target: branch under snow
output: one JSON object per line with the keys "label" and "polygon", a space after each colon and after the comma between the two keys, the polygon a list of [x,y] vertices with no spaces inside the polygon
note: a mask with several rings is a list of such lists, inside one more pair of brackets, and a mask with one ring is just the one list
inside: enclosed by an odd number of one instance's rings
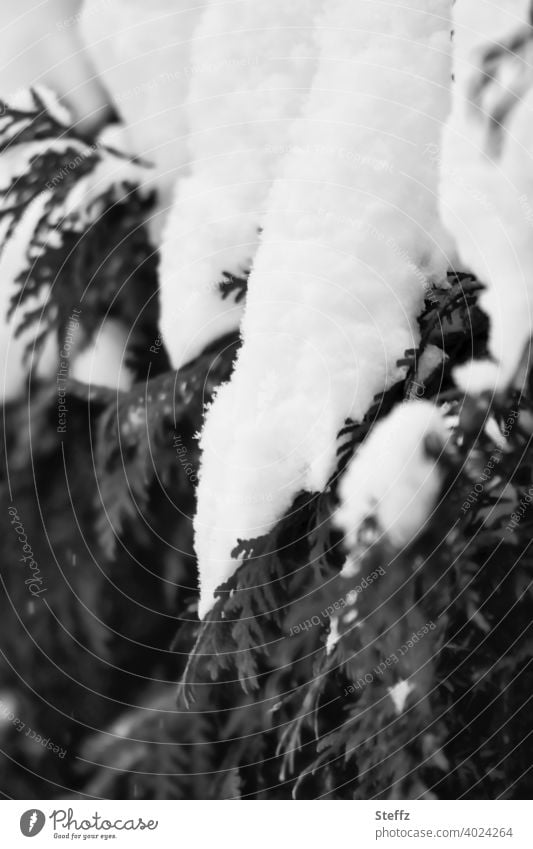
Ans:
{"label": "branch under snow", "polygon": [[[385,419],[377,423],[351,462],[339,486],[340,505],[335,515],[335,522],[344,533],[346,548],[354,553],[357,547],[359,531],[367,518],[375,518],[380,533],[385,534],[394,546],[401,548],[409,544],[422,530],[435,508],[443,484],[443,472],[433,453],[437,446],[444,446],[449,437],[450,431],[442,411],[427,401],[414,401],[400,405]],[[342,574],[348,577],[358,572],[356,557],[349,558]],[[432,457],[426,450],[427,439],[431,439]]]}
{"label": "branch under snow", "polygon": [[428,146],[439,146],[441,127],[448,111],[451,0],[422,0],[387,4],[337,0],[328,3],[315,31],[321,59],[302,117],[292,126],[291,145],[269,198],[262,240],[249,282],[247,303],[242,326],[243,344],[231,382],[221,389],[208,415],[202,439],[203,457],[195,528],[201,580],[200,616],[205,616],[213,604],[213,592],[238,566],[231,556],[237,538],[250,539],[267,533],[291,505],[297,492],[322,490],[335,468],[336,435],[346,419],[361,420],[375,396],[398,380],[405,371],[396,365],[407,349],[417,346],[419,335],[417,320],[428,287],[443,280],[447,263],[442,251],[436,199],[437,173],[431,159],[423,155]]}
{"label": "branch under snow", "polygon": [[309,88],[316,63],[316,52],[313,48],[313,21],[323,2],[314,0],[270,0],[266,3],[240,0],[230,6],[220,0],[209,0],[191,49],[192,73],[188,104],[189,146],[193,173],[178,185],[176,199],[166,227],[161,260],[161,330],[175,369],[199,354],[208,343],[238,328],[243,308],[231,298],[223,300],[220,286],[225,272],[238,278],[246,277],[256,252],[269,191],[286,147],[290,127]]}
{"label": "branch under snow", "polygon": [[79,25],[82,37],[125,127],[128,146],[154,168],[145,175],[147,188],[158,188],[158,205],[150,223],[151,232],[156,242],[160,241],[163,224],[171,204],[174,184],[187,172],[189,156],[187,142],[189,129],[185,103],[189,89],[191,65],[191,42],[206,0],[114,0],[104,3],[100,0],[86,0]]}
{"label": "branch under snow", "polygon": [[[0,121],[0,141],[4,149],[0,156],[0,396],[3,401],[14,401],[24,394],[29,373],[48,379],[58,370],[60,345],[57,338],[57,300],[69,298],[69,293],[58,291],[62,284],[57,269],[62,269],[67,261],[63,255],[53,263],[48,256],[55,249],[61,248],[66,237],[79,232],[79,239],[90,238],[91,227],[110,203],[119,204],[129,201],[133,189],[144,177],[144,169],[120,151],[123,140],[121,127],[117,125],[104,129],[95,143],[85,141],[71,130],[69,113],[59,103],[56,95],[48,89],[39,86],[34,90],[20,92],[5,105]],[[123,364],[126,329],[117,322],[107,321],[78,362],[76,357],[86,340],[83,333],[71,352],[75,378],[81,380],[103,376],[107,385],[119,385],[124,389],[131,383],[131,375]],[[40,271],[39,262],[46,266],[46,275]],[[69,288],[74,289],[74,280],[68,280]]]}

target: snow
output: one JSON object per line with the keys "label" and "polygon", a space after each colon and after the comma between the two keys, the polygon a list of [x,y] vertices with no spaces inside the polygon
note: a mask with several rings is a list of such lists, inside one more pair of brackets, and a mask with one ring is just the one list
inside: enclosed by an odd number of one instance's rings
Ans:
{"label": "snow", "polygon": [[250,539],[267,533],[290,507],[298,491],[322,491],[335,467],[336,435],[347,417],[360,421],[376,396],[406,373],[396,362],[420,340],[416,319],[429,284],[443,282],[447,263],[439,244],[441,233],[436,196],[438,169],[423,152],[429,145],[438,148],[442,123],[447,116],[450,73],[450,0],[412,0],[390,4],[348,0],[329,1],[315,31],[320,55],[318,69],[302,114],[292,127],[289,149],[269,196],[263,234],[250,279],[242,330],[243,341],[232,380],[221,388],[207,414],[201,441],[203,451],[194,534],[201,581],[200,617],[212,608],[214,591],[239,565],[230,555],[238,538]]}
{"label": "snow", "polygon": [[312,23],[323,2],[315,0],[271,0],[267,3],[243,0],[232,3],[230,12],[226,0],[209,0],[192,47],[191,87],[188,105],[192,175],[178,184],[176,199],[168,220],[162,248],[161,273],[161,331],[175,369],[199,354],[210,341],[238,328],[243,309],[231,297],[223,301],[218,286],[225,272],[242,277],[250,267],[256,253],[269,190],[286,149],[289,130],[310,85],[316,65]]}
{"label": "snow", "polygon": [[460,2],[455,5],[455,81],[452,113],[444,135],[441,198],[442,217],[455,239],[462,261],[489,287],[479,300],[490,319],[489,349],[494,361],[475,362],[456,369],[455,376],[460,386],[469,393],[500,390],[508,386],[517,369],[532,330],[533,253],[533,91],[523,92],[501,131],[501,153],[497,145],[497,136],[491,128],[490,114],[501,99],[521,81],[531,83],[530,56],[509,58],[508,54],[500,64],[497,81],[492,81],[477,108],[471,100],[473,89],[481,74],[481,58],[486,50],[526,26],[530,5],[528,0],[505,0],[497,3],[479,0],[475,3]]}
{"label": "snow", "polygon": [[417,375],[417,380],[423,384],[438,370],[441,374],[448,356],[442,349],[429,343],[425,348],[420,357],[418,362]]}
{"label": "snow", "polygon": [[[0,735],[3,737],[6,732],[5,727],[10,725],[14,719],[18,718],[18,706],[17,701],[12,692],[8,690],[0,690]],[[13,718],[9,718],[11,714]]]}
{"label": "snow", "polygon": [[[89,57],[83,49],[76,26],[63,26],[64,20],[82,0],[49,0],[42,2],[35,0],[23,0],[17,3],[5,0],[0,5],[0,30],[2,34],[2,60],[0,64],[0,96],[10,100],[19,91],[42,84],[55,92],[79,131],[90,135],[110,117],[110,111],[105,92],[95,73]],[[53,113],[61,122],[67,113],[54,99]]]}
{"label": "snow", "polygon": [[128,331],[124,325],[114,319],[108,319],[103,322],[89,346],[74,356],[70,376],[75,379],[92,386],[103,386],[113,389],[128,391],[133,383],[133,374],[125,363],[128,340]]}
{"label": "snow", "polygon": [[188,122],[185,106],[190,80],[191,40],[204,6],[204,0],[115,0],[104,4],[99,0],[86,0],[79,25],[82,37],[126,128],[129,139],[128,143],[135,152],[153,165],[153,177],[147,176],[147,188],[157,188],[159,195],[158,208],[150,224],[153,237],[159,243],[165,218],[171,203],[174,182],[186,172],[189,156],[187,146]]}
{"label": "snow", "polygon": [[326,642],[326,654],[329,655],[333,652],[339,640],[340,636],[339,628],[338,617],[333,617],[330,622],[330,624]]}
{"label": "snow", "polygon": [[72,116],[69,110],[59,101],[58,96],[55,92],[46,86],[38,85],[33,87],[35,91],[42,101],[45,110],[52,116],[54,120],[61,124],[66,128],[70,127],[72,123]]}
{"label": "snow", "polygon": [[408,680],[401,680],[392,687],[387,688],[397,713],[400,716],[403,712],[408,698],[411,692],[415,689],[415,685],[411,684]]}
{"label": "snow", "polygon": [[[366,518],[375,517],[380,533],[386,535],[394,546],[401,548],[409,544],[423,528],[434,509],[442,487],[443,473],[437,461],[425,451],[426,438],[431,436],[436,444],[444,445],[449,437],[449,428],[442,411],[426,400],[403,403],[375,425],[351,461],[339,485],[340,505],[335,515],[335,523],[343,531],[346,548],[353,552],[357,546],[359,529]],[[343,573],[348,577],[353,574],[356,560],[350,559]]]}

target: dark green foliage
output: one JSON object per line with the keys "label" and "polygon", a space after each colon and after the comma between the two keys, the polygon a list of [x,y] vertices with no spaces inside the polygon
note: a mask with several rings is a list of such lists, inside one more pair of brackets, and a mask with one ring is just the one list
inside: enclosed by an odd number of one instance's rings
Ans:
{"label": "dark green foliage", "polygon": [[[85,343],[97,332],[103,317],[114,316],[124,321],[133,334],[134,343],[143,338],[149,325],[150,333],[157,318],[155,302],[156,282],[156,256],[148,242],[143,220],[153,205],[153,197],[141,195],[133,180],[142,181],[143,168],[133,164],[125,155],[98,141],[91,142],[80,137],[70,128],[59,121],[37,91],[30,91],[33,108],[22,111],[0,101],[0,151],[21,152],[21,163],[25,162],[29,143],[39,148],[29,156],[26,169],[16,174],[0,194],[0,221],[3,249],[20,231],[25,241],[26,256],[16,280],[19,288],[11,300],[10,315],[18,305],[24,311],[16,329],[17,335],[29,327],[38,327],[35,344],[37,351],[51,330],[57,331],[61,340],[73,308],[79,308]],[[104,163],[115,176],[113,184],[91,185],[90,179]],[[74,189],[84,187],[79,202],[66,204]],[[33,223],[28,234],[26,220],[30,215]]]}
{"label": "dark green foliage", "polygon": [[[149,353],[157,334],[155,263],[142,222],[147,208],[134,189],[122,186],[117,204],[113,188],[102,199],[92,224],[77,231],[62,221],[59,248],[42,237],[50,223],[45,216],[36,229],[36,252],[20,286],[36,294],[52,286],[45,325],[60,328],[75,304],[81,304],[88,336],[108,313],[139,327],[130,355],[138,380],[127,394],[68,381],[69,415],[66,433],[56,433],[55,385],[29,383],[29,399],[6,409],[5,455],[0,484],[2,530],[0,699],[13,705],[21,720],[68,751],[63,760],[29,740],[8,723],[1,724],[0,793],[18,798],[81,796],[112,798],[523,798],[532,794],[527,743],[531,733],[532,507],[528,498],[533,476],[533,395],[525,368],[506,397],[464,399],[453,382],[453,366],[486,353],[487,321],[476,304],[480,285],[467,274],[450,273],[448,290],[431,292],[420,320],[421,346],[404,354],[405,378],[377,399],[362,422],[346,421],[338,437],[338,465],[324,493],[300,493],[288,513],[265,538],[238,541],[234,555],[244,561],[219,591],[209,621],[199,624],[196,616],[197,578],[191,530],[199,455],[196,436],[216,387],[230,377],[239,340],[223,339],[177,374],[170,372],[164,349]],[[374,521],[367,521],[356,552],[360,571],[350,579],[339,575],[347,554],[331,519],[336,508],[338,477],[374,425],[394,408],[418,395],[445,405],[456,422],[454,438],[439,461],[447,472],[440,505],[423,534],[401,553],[380,537]],[[34,110],[5,109],[0,121],[0,146],[63,137],[67,128],[34,93]],[[70,147],[31,162],[31,179],[16,184],[9,226],[15,228],[53,168],[62,168]],[[20,545],[7,508],[15,506],[47,585],[43,598],[32,599],[23,580]],[[90,172],[100,157],[118,153],[95,148],[68,177],[70,187]],[[220,295],[244,298],[246,280],[227,275]],[[410,686],[400,710],[391,696],[405,680]],[[68,178],[55,187],[53,205],[64,202]],[[333,622],[339,636],[334,645],[325,646]],[[428,370],[424,354],[442,350]],[[74,136],[72,153],[86,143]],[[507,438],[502,450],[497,430]]]}
{"label": "dark green foliage", "polygon": [[[277,702],[276,716],[286,725],[278,743],[285,760],[280,773],[295,796],[411,798],[464,795],[474,798],[521,797],[528,792],[527,761],[518,744],[529,730],[523,685],[528,681],[531,608],[530,526],[526,515],[512,534],[505,530],[514,508],[532,481],[530,393],[489,402],[464,400],[453,386],[449,370],[469,355],[484,355],[487,325],[474,300],[480,284],[463,275],[450,275],[451,289],[431,302],[421,318],[422,342],[420,350],[406,354],[407,378],[378,399],[361,424],[349,422],[340,435],[339,472],[376,421],[412,395],[413,382],[422,387],[424,396],[446,401],[459,420],[453,444],[443,459],[448,475],[439,511],[424,534],[406,550],[397,552],[379,538],[370,522],[359,553],[360,571],[352,581],[337,576],[344,557],[328,520],[334,509],[337,476],[333,476],[328,491],[310,498],[303,495],[269,537],[241,544],[234,553],[247,559],[221,590],[210,623],[202,624],[181,691],[189,704],[194,692],[193,680],[225,680],[233,669],[245,689],[253,688],[259,702],[269,692]],[[417,366],[426,344],[438,345],[450,358],[422,383]],[[357,598],[357,620],[350,619],[355,606],[346,604],[355,583],[381,569],[384,573]],[[413,688],[403,712],[398,715],[388,691],[407,678]],[[501,452],[484,430],[491,411],[508,437],[507,449]],[[341,637],[330,655],[324,648],[332,617],[336,619]],[[474,490],[490,457],[498,460],[480,495]],[[490,723],[479,719],[480,713],[490,713]]]}

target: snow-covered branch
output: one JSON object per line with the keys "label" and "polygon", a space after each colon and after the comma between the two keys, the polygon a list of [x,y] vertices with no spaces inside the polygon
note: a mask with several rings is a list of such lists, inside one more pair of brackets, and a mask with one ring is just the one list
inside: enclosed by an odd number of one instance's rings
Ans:
{"label": "snow-covered branch", "polygon": [[256,253],[270,187],[286,150],[290,127],[308,90],[317,60],[313,42],[313,24],[322,0],[270,0],[266,3],[242,0],[229,6],[220,0],[209,0],[191,48],[191,84],[188,103],[189,147],[193,174],[178,184],[176,198],[165,233],[161,267],[161,328],[175,369],[198,354],[212,340],[238,328],[243,306],[232,297],[222,300],[224,274],[245,279]]}
{"label": "snow-covered branch", "polygon": [[347,417],[361,421],[375,395],[394,383],[404,372],[396,363],[418,340],[417,316],[430,286],[443,282],[446,266],[437,212],[437,171],[424,150],[440,143],[441,127],[447,115],[450,79],[450,0],[387,4],[336,0],[328,4],[315,32],[320,53],[319,67],[301,118],[293,125],[289,150],[269,198],[262,241],[249,282],[248,298],[242,326],[243,344],[232,381],[221,389],[208,415],[202,439],[203,457],[195,529],[201,576],[201,616],[210,611],[214,589],[234,571],[231,553],[237,538],[252,538],[266,533],[290,506],[297,492],[323,490],[335,466],[336,435]]}

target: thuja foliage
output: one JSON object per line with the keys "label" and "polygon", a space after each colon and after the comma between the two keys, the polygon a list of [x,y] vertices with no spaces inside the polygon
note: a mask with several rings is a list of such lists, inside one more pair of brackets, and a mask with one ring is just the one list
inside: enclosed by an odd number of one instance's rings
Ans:
{"label": "thuja foliage", "polygon": [[[532,792],[526,744],[531,732],[529,701],[533,681],[531,513],[533,396],[526,364],[507,395],[466,399],[453,384],[452,368],[469,358],[486,356],[487,320],[476,304],[481,285],[469,275],[450,272],[448,289],[431,292],[420,320],[420,349],[404,352],[405,378],[379,397],[362,421],[347,421],[338,436],[338,466],[324,492],[300,493],[287,514],[267,537],[239,541],[234,553],[243,563],[220,589],[208,622],[197,622],[197,576],[191,529],[199,456],[196,437],[215,388],[230,377],[239,339],[222,339],[177,374],[171,371],[157,339],[157,314],[151,307],[130,356],[137,379],[130,392],[115,392],[70,382],[67,433],[56,433],[54,384],[31,380],[28,399],[7,409],[2,483],[4,552],[0,609],[4,626],[0,662],[1,791],[14,797],[190,798],[524,798]],[[438,461],[447,473],[438,511],[411,546],[396,551],[369,518],[355,550],[347,551],[331,520],[338,503],[337,484],[346,464],[377,422],[398,404],[410,403],[418,396],[443,404],[455,434]],[[90,286],[83,317],[95,328],[110,305],[128,322],[127,306],[118,297],[125,279],[134,278],[155,293],[155,266],[142,222],[145,210],[133,186],[112,208],[121,226],[99,230],[99,218],[82,230],[83,262],[70,250],[74,287],[55,251],[66,249],[70,230],[60,228],[63,249],[42,244],[29,267],[34,286],[49,285],[56,316],[67,314],[73,300]],[[39,600],[28,596],[19,543],[6,508],[15,505],[47,589]],[[53,126],[44,105],[36,102],[36,114],[19,117],[23,140],[64,137],[68,130]],[[37,159],[17,184],[17,216],[33,201],[30,186],[52,166]],[[67,752],[62,759],[17,727],[11,715]],[[221,282],[221,295],[244,297],[245,281],[227,279]],[[359,565],[350,579],[340,574],[348,555]],[[114,271],[96,273],[112,254]]]}
{"label": "thuja foliage", "polygon": [[103,317],[117,317],[130,324],[135,340],[145,328],[148,311],[152,324],[156,314],[155,301],[147,297],[147,280],[155,294],[156,255],[148,242],[142,221],[152,207],[153,197],[138,188],[144,177],[143,166],[109,144],[104,137],[92,141],[79,136],[69,125],[69,117],[48,92],[39,89],[28,91],[26,108],[18,108],[0,100],[0,155],[9,156],[13,173],[0,190],[0,230],[2,237],[0,260],[15,240],[18,247],[16,282],[18,286],[11,299],[9,316],[19,307],[21,314],[15,329],[16,336],[31,326],[35,331],[30,352],[39,350],[51,329],[62,338],[73,308],[82,309],[84,341],[88,342],[98,329]]}

